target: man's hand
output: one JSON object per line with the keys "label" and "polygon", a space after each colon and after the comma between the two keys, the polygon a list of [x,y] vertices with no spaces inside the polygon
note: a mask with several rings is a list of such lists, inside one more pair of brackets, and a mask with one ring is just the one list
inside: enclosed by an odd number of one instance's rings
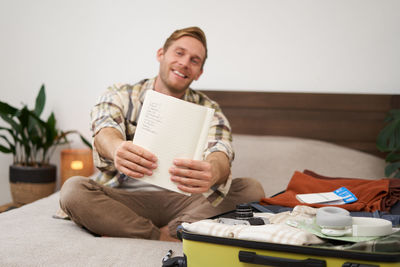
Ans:
{"label": "man's hand", "polygon": [[117,169],[119,171],[131,177],[140,178],[146,175],[152,175],[152,171],[157,167],[157,157],[153,154],[129,141],[124,140],[122,134],[117,130],[113,128],[104,128],[99,131],[95,137],[94,144],[97,150],[102,156],[114,161],[114,165]]}
{"label": "man's hand", "polygon": [[212,174],[211,168],[211,164],[206,161],[202,161],[186,159],[174,159],[174,166],[170,168],[171,178],[172,181],[178,183],[178,188],[184,192],[193,193],[203,193],[207,191],[216,181]]}
{"label": "man's hand", "polygon": [[174,159],[174,166],[170,167],[171,179],[172,181],[178,183],[178,188],[184,192],[193,193],[203,193],[208,191],[214,184],[221,184],[225,182],[229,176],[230,170],[229,160],[225,154],[221,152],[214,152],[209,155],[205,161],[185,159]]}
{"label": "man's hand", "polygon": [[114,152],[114,164],[117,169],[128,176],[136,178],[140,178],[145,175],[152,176],[152,170],[157,167],[157,159],[155,155],[139,146],[135,145],[130,141],[123,141],[117,147]]}

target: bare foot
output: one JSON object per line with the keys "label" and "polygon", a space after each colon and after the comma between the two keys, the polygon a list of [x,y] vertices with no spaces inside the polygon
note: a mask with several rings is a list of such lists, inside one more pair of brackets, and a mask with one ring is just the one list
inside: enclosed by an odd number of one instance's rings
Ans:
{"label": "bare foot", "polygon": [[180,240],[173,237],[169,234],[169,231],[168,226],[163,226],[165,227],[160,228],[160,236],[159,240],[161,241],[165,241],[180,242]]}

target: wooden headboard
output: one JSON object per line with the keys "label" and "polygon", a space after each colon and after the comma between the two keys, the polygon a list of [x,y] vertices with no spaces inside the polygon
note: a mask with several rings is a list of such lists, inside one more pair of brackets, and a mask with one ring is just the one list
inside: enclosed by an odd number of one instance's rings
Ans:
{"label": "wooden headboard", "polygon": [[218,102],[231,124],[233,133],[240,134],[289,136],[321,140],[363,151],[379,156],[383,156],[377,149],[375,144],[377,136],[384,125],[384,119],[389,109],[400,108],[400,95],[345,94],[297,93],[287,93],[228,91],[203,91],[212,99]]}

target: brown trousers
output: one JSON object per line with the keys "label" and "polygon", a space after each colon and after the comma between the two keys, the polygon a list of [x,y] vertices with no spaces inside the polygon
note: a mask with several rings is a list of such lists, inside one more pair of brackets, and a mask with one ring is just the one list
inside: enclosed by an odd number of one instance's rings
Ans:
{"label": "brown trousers", "polygon": [[170,191],[142,191],[130,192],[126,190],[106,187],[86,178],[77,176],[67,180],[62,187],[60,195],[60,206],[76,224],[83,226],[90,231],[100,235],[118,237],[129,237],[151,239],[159,239],[161,227],[168,225],[170,235],[176,238],[176,229],[183,222],[192,222],[207,218],[235,209],[236,204],[258,201],[265,196],[261,184],[256,180],[249,178],[239,178],[233,179],[229,193],[218,206],[214,207],[200,194],[188,196]]}

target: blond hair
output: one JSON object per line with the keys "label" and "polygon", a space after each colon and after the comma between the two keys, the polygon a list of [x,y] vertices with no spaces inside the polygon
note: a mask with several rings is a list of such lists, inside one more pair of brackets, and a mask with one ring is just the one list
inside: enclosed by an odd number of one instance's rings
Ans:
{"label": "blond hair", "polygon": [[168,38],[165,42],[163,48],[165,52],[170,47],[173,42],[184,36],[189,36],[194,38],[200,41],[204,47],[205,49],[205,57],[202,64],[202,69],[203,67],[205,62],[208,54],[207,49],[207,44],[206,37],[203,31],[198,27],[186,27],[188,28],[179,29],[173,32]]}

